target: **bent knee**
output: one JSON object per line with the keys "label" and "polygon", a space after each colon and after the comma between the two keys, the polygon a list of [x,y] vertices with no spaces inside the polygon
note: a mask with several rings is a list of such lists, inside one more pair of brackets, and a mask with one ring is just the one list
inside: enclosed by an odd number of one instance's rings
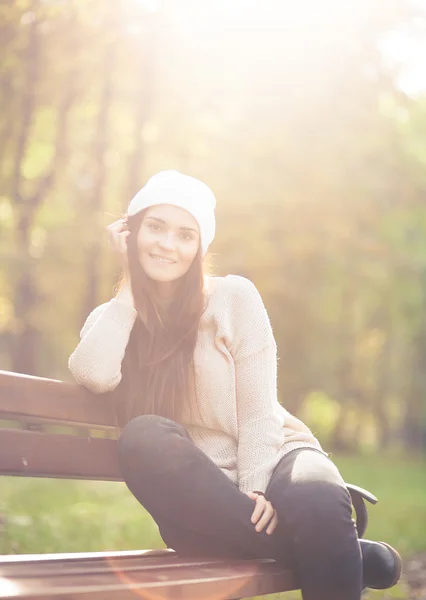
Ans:
{"label": "bent knee", "polygon": [[285,511],[298,527],[304,525],[315,531],[330,531],[340,524],[344,525],[352,523],[352,505],[349,493],[344,485],[325,481],[311,481],[304,482],[300,481],[289,486],[284,495]]}
{"label": "bent knee", "polygon": [[118,440],[118,455],[121,462],[126,461],[137,456],[140,460],[155,456],[157,450],[164,449],[172,433],[180,435],[187,435],[183,427],[171,420],[161,416],[149,414],[136,417],[127,423],[122,430]]}

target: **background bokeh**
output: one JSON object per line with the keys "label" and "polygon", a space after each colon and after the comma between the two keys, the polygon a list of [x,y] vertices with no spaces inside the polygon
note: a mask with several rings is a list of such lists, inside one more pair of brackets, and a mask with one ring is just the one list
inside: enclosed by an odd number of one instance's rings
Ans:
{"label": "background bokeh", "polygon": [[[426,582],[418,578],[426,569],[426,459],[426,73],[426,2],[411,0],[119,0],[18,0],[0,4],[0,369],[70,381],[66,360],[78,342],[79,330],[91,309],[110,298],[120,269],[108,246],[105,227],[125,210],[133,194],[158,170],[175,168],[206,181],[217,195],[217,235],[212,247],[216,274],[237,273],[251,278],[261,292],[270,315],[279,349],[279,390],[282,403],[311,426],[350,482],[367,487],[382,500],[372,511],[371,533],[399,546],[411,565],[424,565],[409,582],[391,592],[405,598],[426,598]],[[162,545],[154,526],[121,485],[3,479],[0,509],[5,516],[0,552],[147,547]]]}

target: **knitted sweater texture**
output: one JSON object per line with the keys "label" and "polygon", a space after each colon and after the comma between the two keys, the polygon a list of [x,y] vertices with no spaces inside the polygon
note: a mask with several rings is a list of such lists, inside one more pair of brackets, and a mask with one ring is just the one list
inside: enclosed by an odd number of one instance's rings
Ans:
{"label": "knitted sweater texture", "polygon": [[[317,439],[311,434],[286,427],[286,418],[289,414],[277,400],[277,348],[269,318],[260,294],[252,282],[241,276],[229,275],[225,277],[210,277],[207,307],[200,321],[197,341],[194,353],[195,376],[193,393],[197,393],[200,416],[196,410],[192,420],[185,414],[182,423],[193,441],[243,492],[256,491],[265,492],[275,466],[285,454],[296,448],[308,447],[323,451]],[[137,310],[115,299],[94,309],[88,317],[80,333],[81,340],[69,359],[69,368],[76,382],[97,394],[115,389],[121,379],[121,365],[132,328],[137,317]]]}

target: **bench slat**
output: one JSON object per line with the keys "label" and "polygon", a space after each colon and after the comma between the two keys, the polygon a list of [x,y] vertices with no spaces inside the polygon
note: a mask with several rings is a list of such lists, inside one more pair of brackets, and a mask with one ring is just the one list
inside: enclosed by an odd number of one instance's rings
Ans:
{"label": "bench slat", "polygon": [[167,549],[136,550],[108,552],[85,552],[38,554],[0,555],[0,564],[2,576],[9,577],[25,574],[27,576],[50,574],[69,573],[75,570],[80,570],[83,564],[87,570],[101,570],[113,563],[123,569],[132,569],[136,564],[139,568],[142,560],[151,559],[160,560],[160,565],[167,564],[167,558],[171,556],[176,557],[175,550]]}
{"label": "bench slat", "polygon": [[297,589],[293,573],[278,566],[273,559],[230,561],[181,558],[172,551],[141,551],[139,558],[102,553],[101,557],[83,558],[77,554],[66,559],[57,560],[41,555],[34,558],[28,563],[24,555],[22,563],[0,560],[0,576],[4,582],[0,589],[0,598],[57,598],[63,600],[73,598],[96,600],[147,598],[170,600],[180,598],[191,599],[208,598],[231,599]]}
{"label": "bench slat", "polygon": [[119,471],[116,452],[117,442],[109,439],[80,437],[68,435],[60,435],[20,430],[0,429],[1,448],[0,457],[0,474],[7,475],[81,479],[122,481]]}
{"label": "bench slat", "polygon": [[93,394],[81,386],[75,384],[49,379],[18,374],[0,370],[0,418],[7,419],[29,417],[51,421],[104,428],[115,428],[115,421],[111,405],[105,396]]}

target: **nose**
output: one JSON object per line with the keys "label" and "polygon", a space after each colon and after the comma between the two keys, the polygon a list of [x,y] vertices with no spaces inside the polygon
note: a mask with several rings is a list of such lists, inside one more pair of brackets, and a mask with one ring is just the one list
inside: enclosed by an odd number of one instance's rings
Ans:
{"label": "nose", "polygon": [[166,250],[170,250],[173,251],[175,247],[173,232],[168,232],[161,236],[158,242],[158,245],[162,248]]}

